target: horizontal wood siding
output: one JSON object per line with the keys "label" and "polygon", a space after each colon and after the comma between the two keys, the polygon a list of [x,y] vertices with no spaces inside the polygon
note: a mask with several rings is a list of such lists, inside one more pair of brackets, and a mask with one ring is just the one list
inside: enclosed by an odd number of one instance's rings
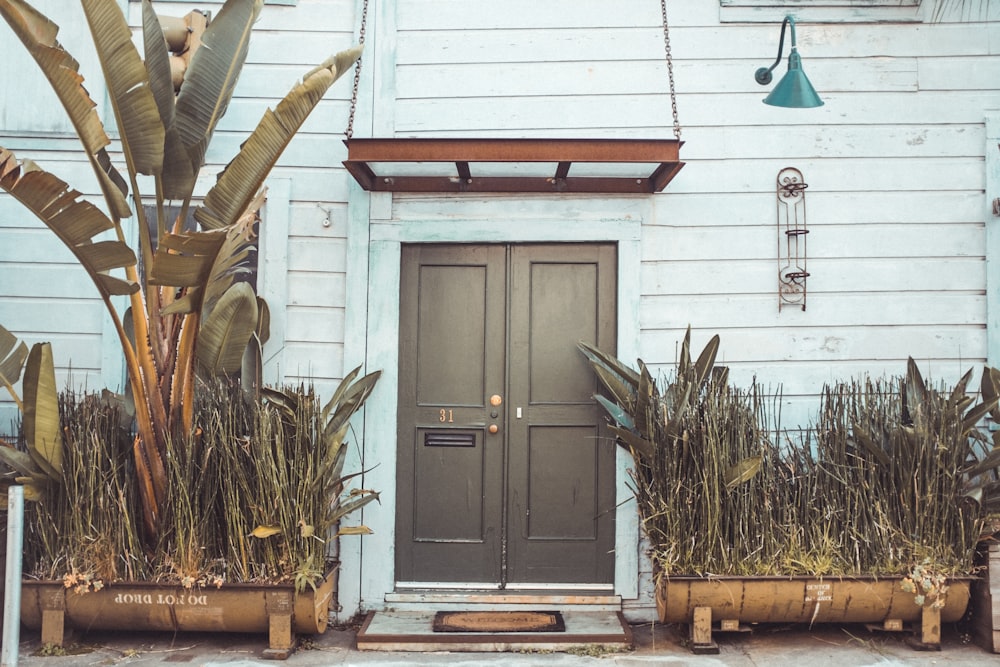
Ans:
{"label": "horizontal wood siding", "polygon": [[[642,357],[667,372],[676,358],[677,343],[690,323],[696,348],[715,332],[722,336],[721,358],[733,367],[733,380],[782,387],[791,406],[791,425],[807,422],[822,383],[839,379],[837,372],[902,373],[908,354],[922,360],[931,374],[952,382],[967,367],[985,361],[984,116],[997,103],[995,23],[799,24],[797,37],[803,65],[827,104],[816,110],[784,110],[760,104],[768,90],[753,82],[753,70],[773,62],[780,23],[722,24],[710,3],[670,3],[671,42],[687,166],[655,201],[655,214],[643,227]],[[401,136],[670,136],[670,112],[662,30],[657,3],[631,3],[627,8],[592,2],[473,4],[441,0],[398,4],[396,133]],[[801,169],[807,182],[809,277],[807,310],[778,309],[774,186],[777,172],[788,165]]]}
{"label": "horizontal wood siding", "polygon": [[[965,370],[986,362],[985,115],[999,105],[1000,32],[996,23],[859,23],[859,9],[843,7],[843,23],[798,24],[797,37],[804,68],[826,104],[819,109],[785,110],[761,104],[769,89],[755,84],[753,71],[774,61],[782,11],[774,8],[774,23],[721,23],[718,2],[670,2],[671,43],[686,166],[654,203],[652,216],[642,221],[641,357],[658,372],[669,373],[688,325],[697,351],[716,333],[721,335],[720,361],[732,367],[731,380],[744,386],[755,380],[770,391],[782,391],[782,426],[792,429],[814,422],[822,385],[851,377],[904,373],[907,356],[916,358],[927,376],[953,384]],[[671,136],[671,112],[658,3],[546,2],[469,3],[447,0],[406,0],[398,8],[395,126],[397,136],[606,137],[658,138]],[[801,170],[808,185],[808,309],[778,308],[775,179],[789,165]],[[432,213],[418,198],[397,198],[397,218]],[[524,224],[517,215],[497,205],[498,224]],[[588,207],[585,198],[562,203],[573,214]],[[647,587],[632,607],[650,606]]]}

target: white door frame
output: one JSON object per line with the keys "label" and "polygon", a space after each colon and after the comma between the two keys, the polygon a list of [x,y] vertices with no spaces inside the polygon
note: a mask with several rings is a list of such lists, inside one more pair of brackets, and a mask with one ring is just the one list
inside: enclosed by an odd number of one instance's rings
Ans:
{"label": "white door frame", "polygon": [[[541,211],[512,219],[506,216],[460,217],[464,206],[460,196],[441,201],[450,215],[425,219],[393,220],[391,193],[368,194],[352,183],[348,228],[347,305],[345,340],[345,371],[361,363],[367,371],[382,370],[378,386],[365,405],[362,427],[355,430],[363,440],[358,457],[349,462],[350,470],[367,469],[362,486],[380,492],[381,504],[367,506],[361,517],[353,517],[349,523],[362,523],[373,530],[371,535],[341,537],[341,569],[338,597],[345,618],[361,610],[384,609],[385,595],[394,590],[396,459],[400,260],[402,243],[615,242],[618,247],[618,357],[629,361],[638,358],[642,219],[650,217],[652,202],[650,197],[580,198],[514,198],[519,202],[529,200],[531,210]],[[629,454],[619,448],[616,461],[617,510],[616,525],[615,593],[626,599],[638,598],[639,542],[639,521],[628,483]],[[502,211],[509,197],[497,197],[495,211]]]}

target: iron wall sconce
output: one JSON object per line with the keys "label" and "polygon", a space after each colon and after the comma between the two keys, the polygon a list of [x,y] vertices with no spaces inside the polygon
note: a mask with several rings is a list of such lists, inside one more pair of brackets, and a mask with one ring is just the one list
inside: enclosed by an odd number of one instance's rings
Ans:
{"label": "iron wall sconce", "polygon": [[806,311],[806,285],[809,274],[807,267],[807,239],[808,231],[806,221],[805,191],[808,186],[804,181],[802,173],[797,169],[789,167],[778,172],[776,187],[777,211],[779,313],[785,305],[801,306],[801,310]]}

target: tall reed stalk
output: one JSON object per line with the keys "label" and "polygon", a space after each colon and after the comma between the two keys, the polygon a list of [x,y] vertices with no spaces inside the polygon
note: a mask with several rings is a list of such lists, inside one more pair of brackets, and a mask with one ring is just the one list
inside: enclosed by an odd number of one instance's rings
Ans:
{"label": "tall reed stalk", "polygon": [[152,580],[176,582],[187,587],[242,582],[293,582],[300,588],[316,584],[330,566],[331,541],[336,539],[339,519],[379,497],[377,492],[358,490],[345,494],[346,485],[353,475],[344,475],[351,416],[361,407],[377,381],[378,372],[359,378],[357,369],[348,376],[325,406],[309,387],[263,391],[264,399],[246,395],[237,384],[219,379],[199,392],[195,412],[196,430],[182,447],[170,442],[167,472],[171,481],[161,540],[154,551],[143,547],[140,537],[139,499],[131,469],[131,432],[115,404],[91,395],[61,394],[61,414],[64,430],[64,483],[49,485],[39,503],[32,504],[26,546],[25,573],[47,579],[67,577],[67,582],[85,589],[120,580]]}
{"label": "tall reed stalk", "polygon": [[818,422],[798,440],[776,444],[780,397],[766,397],[756,384],[746,391],[729,386],[726,369],[713,366],[719,338],[715,336],[695,362],[689,357],[689,331],[674,375],[657,384],[640,359],[638,371],[588,345],[580,344],[607,393],[595,397],[611,416],[617,441],[632,452],[634,493],[657,570],[664,575],[907,575],[918,565],[946,575],[969,574],[973,569],[973,553],[988,516],[1000,510],[1000,447],[992,447],[977,427],[988,413],[996,417],[1000,378],[991,368],[983,375],[984,402],[976,403],[966,390],[971,370],[952,388],[934,389],[924,381],[911,358],[905,377],[886,380],[853,380],[824,387]]}

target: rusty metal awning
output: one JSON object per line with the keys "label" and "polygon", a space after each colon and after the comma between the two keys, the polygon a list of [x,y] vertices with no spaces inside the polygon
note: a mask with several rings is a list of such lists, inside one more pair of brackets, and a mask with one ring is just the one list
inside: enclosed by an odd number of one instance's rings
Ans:
{"label": "rusty metal awning", "polygon": [[502,139],[352,138],[347,140],[348,158],[342,163],[365,190],[419,193],[594,193],[647,194],[662,191],[685,164],[679,160],[680,140],[584,139]]}

